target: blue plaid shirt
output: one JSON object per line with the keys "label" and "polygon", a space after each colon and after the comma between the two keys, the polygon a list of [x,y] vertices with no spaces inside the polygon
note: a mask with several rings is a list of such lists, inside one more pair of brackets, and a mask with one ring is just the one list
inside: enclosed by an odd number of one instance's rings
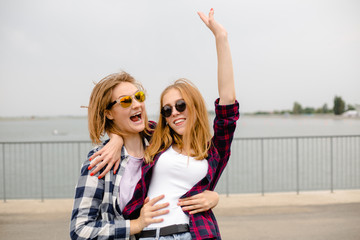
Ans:
{"label": "blue plaid shirt", "polygon": [[119,199],[119,184],[128,161],[128,157],[124,152],[124,147],[122,150],[120,168],[115,176],[112,171],[106,174],[104,178],[98,179],[101,171],[93,176],[90,176],[88,168],[90,164],[89,158],[96,152],[102,148],[108,141],[106,141],[101,146],[94,149],[89,152],[87,160],[82,164],[81,172],[76,189],[73,209],[71,218],[70,229],[70,233],[71,239],[83,240],[88,239],[108,240],[111,239],[136,239],[132,236],[130,236],[130,220],[125,220],[118,205]]}

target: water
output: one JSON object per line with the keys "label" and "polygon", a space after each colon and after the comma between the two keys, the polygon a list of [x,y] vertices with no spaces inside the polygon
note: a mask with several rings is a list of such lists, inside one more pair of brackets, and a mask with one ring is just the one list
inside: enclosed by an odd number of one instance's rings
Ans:
{"label": "water", "polygon": [[[268,139],[264,140],[252,139],[238,139],[233,142],[231,159],[216,189],[220,193],[245,193],[305,190],[321,190],[333,188],[341,189],[360,188],[360,137],[342,138],[291,139]],[[0,179],[0,198],[52,198],[73,197],[75,185],[78,179],[80,166],[86,159],[87,154],[91,147],[90,143],[51,143],[46,141],[89,141],[87,126],[87,118],[61,118],[0,120],[0,142],[40,141],[44,143],[22,143],[0,144],[0,171],[3,175]],[[311,136],[360,135],[360,119],[308,116],[294,117],[276,116],[242,116],[239,121],[235,136],[240,138],[253,137]],[[20,179],[18,174],[21,169],[27,169]]]}
{"label": "water", "polygon": [[[332,116],[301,116],[297,117],[289,116],[241,116],[236,130],[235,137],[266,137],[289,136],[314,136],[319,135],[323,136],[336,135],[360,135],[360,118],[344,118]],[[67,118],[29,119],[0,120],[0,141],[61,141],[74,140],[76,141],[89,140],[87,125],[87,119],[84,117],[72,118]],[[149,119],[157,119],[155,116]]]}

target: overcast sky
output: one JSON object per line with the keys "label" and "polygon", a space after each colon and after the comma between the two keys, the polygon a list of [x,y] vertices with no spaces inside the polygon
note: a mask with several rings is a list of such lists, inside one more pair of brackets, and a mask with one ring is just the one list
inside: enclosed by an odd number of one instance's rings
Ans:
{"label": "overcast sky", "polygon": [[216,79],[217,67],[215,46],[213,36],[197,15],[197,11],[208,12],[212,6],[215,11],[215,18],[228,30],[236,81],[236,93],[243,112],[265,111],[291,109],[295,100],[304,106],[319,107],[326,103],[332,108],[334,95],[340,95],[347,103],[360,105],[360,1],[334,0],[280,0],[276,1],[266,0],[122,0],[0,0],[0,116],[27,116],[86,115],[86,109],[80,109],[81,104],[86,106],[94,83],[112,72],[126,70],[144,85],[148,92],[147,109],[150,114],[158,111],[159,96],[164,87],[180,77],[188,78],[196,84],[204,96],[209,109],[213,109],[213,102],[218,95]]}

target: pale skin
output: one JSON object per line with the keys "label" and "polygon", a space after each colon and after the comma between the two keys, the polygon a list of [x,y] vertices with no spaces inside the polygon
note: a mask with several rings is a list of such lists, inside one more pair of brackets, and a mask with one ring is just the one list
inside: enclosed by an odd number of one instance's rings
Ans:
{"label": "pale skin", "polygon": [[[228,39],[228,35],[226,29],[214,19],[214,10],[211,9],[208,16],[201,12],[197,12],[200,18],[211,31],[215,37],[218,63],[218,90],[220,99],[219,104],[224,105],[233,104],[236,98],[232,60]],[[106,174],[114,165],[114,173],[116,173],[120,163],[120,157],[121,153],[118,147],[123,145],[123,140],[120,136],[114,135],[110,135],[111,141],[103,148],[99,151],[95,153],[91,159],[91,167],[97,166],[91,173],[96,173],[106,166],[105,170],[101,173],[100,178],[106,175]],[[181,206],[184,211],[189,211],[190,214],[206,211],[216,206],[219,200],[219,197],[217,193],[212,191],[205,191],[189,198],[179,199],[178,205]]]}

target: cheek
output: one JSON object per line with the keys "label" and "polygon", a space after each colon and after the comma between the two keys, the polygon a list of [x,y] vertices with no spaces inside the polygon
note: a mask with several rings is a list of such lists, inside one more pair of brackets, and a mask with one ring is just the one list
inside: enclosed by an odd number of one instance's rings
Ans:
{"label": "cheek", "polygon": [[121,121],[126,121],[129,116],[129,114],[126,110],[125,112],[125,109],[118,109],[118,112],[117,110],[115,114],[114,117],[115,115],[115,120],[119,123],[123,122]]}
{"label": "cheek", "polygon": [[165,118],[166,124],[171,124],[170,118],[166,118],[166,120]]}

